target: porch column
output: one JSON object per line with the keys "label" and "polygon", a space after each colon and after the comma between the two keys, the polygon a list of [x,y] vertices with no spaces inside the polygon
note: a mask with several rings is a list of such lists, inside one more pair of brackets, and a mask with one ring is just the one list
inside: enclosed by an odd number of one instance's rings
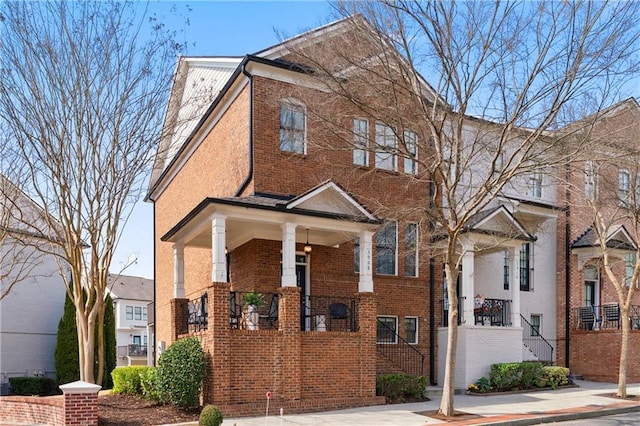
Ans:
{"label": "porch column", "polygon": [[373,292],[372,265],[372,237],[373,233],[370,231],[362,231],[359,237],[360,243],[359,250],[360,266],[358,292],[362,293],[369,292]]}
{"label": "porch column", "polygon": [[282,225],[282,268],[281,287],[297,287],[295,261],[295,252],[296,242],[295,237],[296,225],[292,223],[287,222]]}
{"label": "porch column", "polygon": [[510,270],[509,296],[512,302],[511,307],[511,321],[513,327],[521,327],[521,319],[520,315],[521,311],[520,300],[520,248],[519,247],[511,247],[509,250],[509,258],[511,259]]}
{"label": "porch column", "polygon": [[226,215],[215,214],[211,216],[212,230],[212,273],[211,278],[212,282],[216,282],[223,283],[227,281],[227,267],[225,251],[226,243]]}
{"label": "porch column", "polygon": [[475,260],[474,245],[471,241],[465,240],[462,244],[463,253],[462,257],[461,290],[462,303],[463,317],[464,323],[470,325],[474,325],[474,262]]}
{"label": "porch column", "polygon": [[181,299],[185,297],[184,278],[184,246],[180,244],[173,244],[173,271],[174,273],[173,298],[177,299]]}

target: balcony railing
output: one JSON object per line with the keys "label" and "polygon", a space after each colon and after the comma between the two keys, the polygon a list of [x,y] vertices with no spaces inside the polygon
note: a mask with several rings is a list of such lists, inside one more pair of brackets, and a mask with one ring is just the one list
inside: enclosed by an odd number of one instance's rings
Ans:
{"label": "balcony railing", "polygon": [[193,299],[182,305],[182,315],[183,321],[181,325],[180,333],[189,333],[207,330],[208,326],[208,298],[207,293],[203,293],[199,298]]}
{"label": "balcony railing", "polygon": [[145,345],[131,344],[126,346],[118,346],[117,351],[118,356],[123,358],[127,356],[138,356],[143,357],[141,356],[147,357],[147,346]]}
{"label": "balcony railing", "polygon": [[355,299],[342,297],[330,296],[314,296],[302,295],[300,308],[301,310],[301,331],[336,331],[353,332],[357,331],[356,308],[356,303]]}
{"label": "balcony railing", "polygon": [[[595,305],[578,307],[573,309],[575,328],[581,330],[593,331],[609,329],[620,329],[622,319],[620,309],[618,303],[610,303],[612,304]],[[631,305],[629,313],[628,319],[631,329],[636,330],[640,330],[640,305]]]}
{"label": "balcony railing", "polygon": [[480,305],[475,307],[474,311],[475,325],[507,326],[511,326],[511,300],[485,298],[482,300]]}

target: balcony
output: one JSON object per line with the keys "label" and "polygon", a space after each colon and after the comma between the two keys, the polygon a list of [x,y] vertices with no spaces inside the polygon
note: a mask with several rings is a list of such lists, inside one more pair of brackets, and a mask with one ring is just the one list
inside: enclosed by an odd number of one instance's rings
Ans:
{"label": "balcony", "polygon": [[[622,320],[619,306],[616,302],[609,304],[584,306],[573,309],[573,313],[575,329],[579,330],[592,331],[612,329],[620,329]],[[630,329],[635,330],[640,330],[640,305],[631,305],[629,313],[628,320],[630,325]]]}
{"label": "balcony", "polygon": [[117,350],[118,356],[122,358],[127,357],[147,357],[147,347],[148,346],[144,345],[131,344],[126,346],[118,346]]}

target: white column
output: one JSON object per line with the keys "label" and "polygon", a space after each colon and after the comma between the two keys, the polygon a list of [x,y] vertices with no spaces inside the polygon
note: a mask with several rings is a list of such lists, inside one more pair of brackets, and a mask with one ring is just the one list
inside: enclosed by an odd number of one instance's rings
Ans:
{"label": "white column", "polygon": [[359,252],[360,266],[358,290],[360,292],[373,292],[372,265],[372,237],[373,233],[370,231],[364,231],[360,233],[359,240],[360,241]]}
{"label": "white column", "polygon": [[520,300],[520,246],[516,247],[509,248],[510,267],[509,288],[509,293],[511,300],[511,321],[513,327],[521,327],[521,320],[520,315],[521,311]]}
{"label": "white column", "polygon": [[475,260],[474,245],[471,241],[463,241],[462,246],[463,251],[462,260],[461,285],[461,290],[462,304],[464,322],[468,325],[474,325],[474,264]]}
{"label": "white column", "polygon": [[296,272],[295,251],[296,243],[295,236],[296,228],[295,224],[286,222],[282,226],[282,268],[281,287],[297,287]]}
{"label": "white column", "polygon": [[227,282],[227,266],[225,250],[226,244],[226,215],[215,214],[211,216],[212,230],[212,273],[211,278],[212,282]]}
{"label": "white column", "polygon": [[173,297],[176,298],[185,298],[184,277],[184,246],[177,244],[173,244],[173,270],[174,274]]}

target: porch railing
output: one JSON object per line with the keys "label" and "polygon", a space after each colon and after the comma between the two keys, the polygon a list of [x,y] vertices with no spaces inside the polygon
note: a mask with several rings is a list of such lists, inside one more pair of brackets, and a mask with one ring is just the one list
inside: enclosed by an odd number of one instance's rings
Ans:
{"label": "porch railing", "polygon": [[425,355],[404,339],[398,335],[396,331],[389,327],[378,319],[377,324],[378,335],[377,338],[377,349],[379,353],[398,367],[404,372],[408,374],[421,376],[424,375],[424,363]]}
{"label": "porch railing", "polygon": [[317,296],[301,295],[301,331],[336,331],[353,332],[357,331],[356,308],[356,300],[353,298],[330,296]]}
{"label": "porch railing", "polygon": [[474,309],[474,319],[475,325],[507,326],[511,326],[511,301],[503,299],[495,299],[485,298],[479,306]]}
{"label": "porch railing", "polygon": [[532,325],[524,316],[520,315],[523,329],[523,343],[526,348],[530,350],[533,355],[540,361],[547,363],[553,363],[553,347],[540,333],[540,328]]}
{"label": "porch railing", "polygon": [[147,345],[130,344],[125,346],[117,346],[117,355],[122,358],[129,356],[147,356]]}
{"label": "porch railing", "polygon": [[207,330],[208,326],[208,309],[207,305],[208,299],[207,293],[203,293],[200,297],[193,299],[182,305],[182,316],[181,333],[189,333]]}
{"label": "porch railing", "polygon": [[233,291],[229,293],[230,324],[231,328],[238,329],[278,329],[278,324],[279,294],[275,293],[259,293],[262,297],[263,303],[252,307],[247,302],[247,295],[255,292],[245,292]]}
{"label": "porch railing", "polygon": [[[619,329],[621,326],[621,321],[625,320],[621,315],[619,304],[615,303],[610,304],[583,306],[573,309],[575,329],[593,331],[608,329]],[[640,330],[640,305],[631,305],[629,315],[626,319],[629,323],[631,329]]]}

